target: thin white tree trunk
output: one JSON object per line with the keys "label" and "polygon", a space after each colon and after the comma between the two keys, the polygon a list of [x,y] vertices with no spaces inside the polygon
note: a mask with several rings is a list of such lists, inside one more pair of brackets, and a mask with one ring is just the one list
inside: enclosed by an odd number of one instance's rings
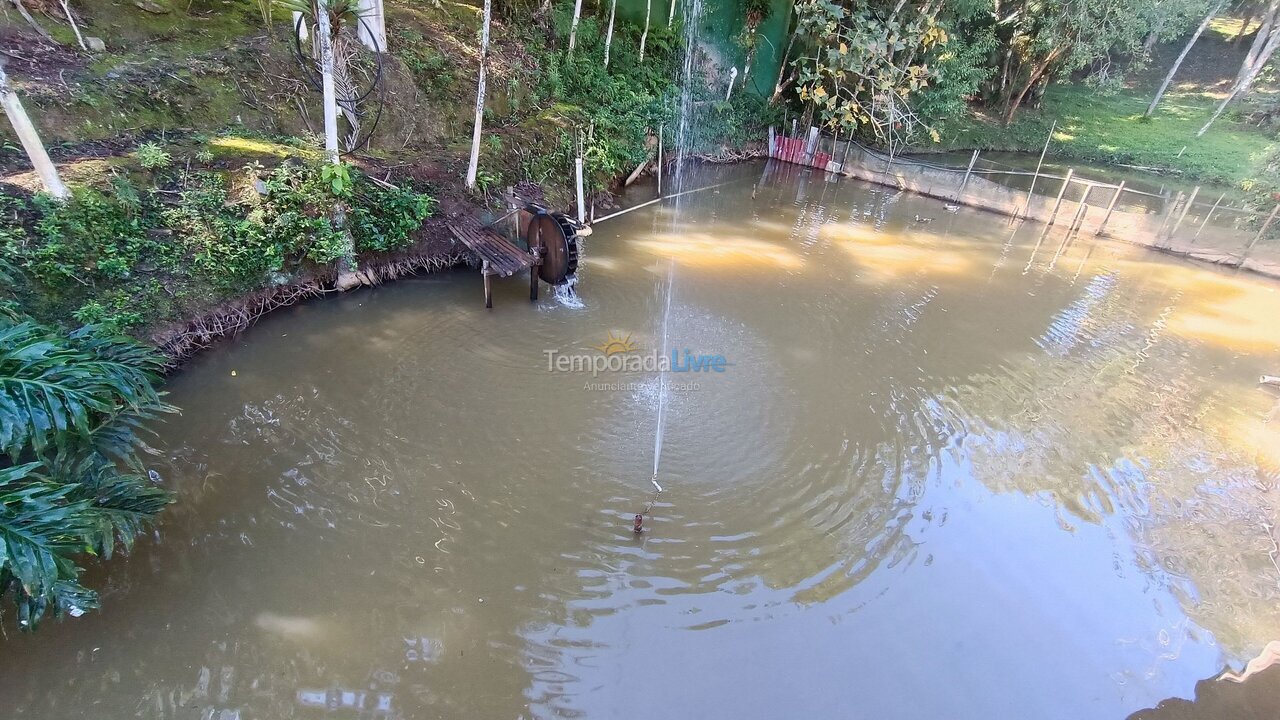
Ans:
{"label": "thin white tree trunk", "polygon": [[571,54],[576,46],[576,37],[581,14],[582,0],[575,0],[575,4],[571,24],[571,29],[569,41],[569,50]]}
{"label": "thin white tree trunk", "polygon": [[1244,78],[1257,63],[1260,54],[1275,26],[1277,12],[1280,12],[1280,0],[1271,0],[1262,18],[1261,25],[1247,53],[1237,77],[1237,83]]}
{"label": "thin white tree trunk", "polygon": [[639,52],[639,62],[643,63],[644,59],[648,33],[649,33],[652,4],[652,0],[646,0],[646,12],[644,26],[640,43]]}
{"label": "thin white tree trunk", "polygon": [[76,37],[78,43],[83,50],[87,51],[88,49],[81,33],[75,20],[69,5],[69,0],[61,0],[61,6]]}
{"label": "thin white tree trunk", "polygon": [[1280,44],[1280,27],[1273,22],[1269,28],[1270,33],[1261,47],[1257,48],[1258,52],[1254,54],[1255,60],[1254,65],[1242,69],[1244,75],[1236,81],[1228,94],[1215,110],[1213,114],[1203,127],[1197,133],[1197,137],[1202,136],[1223,113],[1230,103],[1247,93]]}
{"label": "thin white tree trunk", "polygon": [[609,23],[606,36],[604,55],[604,67],[608,67],[610,58],[610,54],[616,14],[617,0],[612,0],[611,5]]}
{"label": "thin white tree trunk", "polygon": [[485,0],[484,5],[479,75],[474,124],[470,158],[466,179],[466,187],[473,190],[476,186],[486,89],[487,58],[488,50],[492,0]]}
{"label": "thin white tree trunk", "polygon": [[337,164],[339,160],[337,119],[338,113],[334,75],[334,62],[331,26],[328,10],[328,0],[317,0],[317,40],[319,44],[322,81],[323,108],[326,156],[329,162]]}
{"label": "thin white tree trunk", "polygon": [[387,41],[383,0],[358,0],[358,12],[359,20],[356,21],[359,39],[366,47],[377,52],[387,52]]}
{"label": "thin white tree trunk", "polygon": [[677,0],[670,0],[669,12],[668,19],[668,27],[673,26],[675,12],[676,10]]}
{"label": "thin white tree trunk", "polygon": [[2,64],[0,64],[0,102],[5,112],[45,189],[52,196],[59,199],[66,199],[70,194],[62,182],[56,168],[50,159],[34,127],[24,109],[19,98],[10,86]]}
{"label": "thin white tree trunk", "polygon": [[1186,43],[1167,74],[1145,113],[1145,117],[1150,117],[1154,112],[1175,75],[1188,54],[1216,15],[1223,7],[1225,0],[1220,1],[1210,10],[1196,30]]}

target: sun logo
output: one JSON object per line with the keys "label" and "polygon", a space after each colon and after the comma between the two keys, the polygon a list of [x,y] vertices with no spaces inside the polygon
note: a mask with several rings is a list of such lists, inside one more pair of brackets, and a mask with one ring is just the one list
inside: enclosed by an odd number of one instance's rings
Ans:
{"label": "sun logo", "polygon": [[616,354],[633,352],[638,349],[638,345],[631,340],[631,334],[621,337],[614,335],[613,331],[609,331],[606,341],[598,345],[594,345],[593,348],[598,350],[608,357]]}

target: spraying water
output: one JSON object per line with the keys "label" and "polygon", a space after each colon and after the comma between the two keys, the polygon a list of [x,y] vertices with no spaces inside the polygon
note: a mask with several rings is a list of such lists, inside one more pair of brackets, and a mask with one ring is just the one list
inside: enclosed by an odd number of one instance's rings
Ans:
{"label": "spraying water", "polygon": [[[658,404],[658,411],[654,450],[653,477],[652,482],[660,493],[663,488],[656,482],[659,470],[664,431],[665,409],[667,393],[667,373],[659,371]],[[674,273],[674,259],[669,261],[665,305],[662,324],[662,357],[667,357],[669,353],[668,340],[668,329],[673,287]]]}
{"label": "spraying water", "polygon": [[694,72],[698,46],[697,41],[697,29],[702,15],[702,0],[685,0],[684,15],[684,55],[683,59],[678,123],[674,188],[678,192],[684,190],[684,169],[692,135],[692,125],[695,108],[694,89]]}

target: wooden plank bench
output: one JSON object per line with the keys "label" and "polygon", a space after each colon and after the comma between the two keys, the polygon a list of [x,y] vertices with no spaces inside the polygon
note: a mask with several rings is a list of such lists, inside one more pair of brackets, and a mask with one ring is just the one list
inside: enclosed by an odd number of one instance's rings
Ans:
{"label": "wooden plank bench", "polygon": [[[535,265],[537,261],[536,256],[512,243],[495,230],[480,223],[476,218],[464,215],[456,219],[451,225],[451,231],[455,237],[480,258],[484,283],[485,304],[486,308],[492,308],[491,276],[509,277]],[[536,270],[534,270],[532,284],[536,291]]]}

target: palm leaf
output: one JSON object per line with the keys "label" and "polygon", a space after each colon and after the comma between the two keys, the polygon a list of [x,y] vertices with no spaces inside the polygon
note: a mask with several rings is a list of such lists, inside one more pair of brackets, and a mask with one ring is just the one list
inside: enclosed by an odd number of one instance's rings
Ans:
{"label": "palm leaf", "polygon": [[84,549],[84,536],[94,528],[89,515],[90,501],[69,499],[76,486],[51,484],[47,478],[37,473],[38,463],[29,463],[0,469],[0,572],[10,579],[20,603],[34,600],[53,601],[58,583],[65,581],[74,581],[78,571],[68,558]]}

